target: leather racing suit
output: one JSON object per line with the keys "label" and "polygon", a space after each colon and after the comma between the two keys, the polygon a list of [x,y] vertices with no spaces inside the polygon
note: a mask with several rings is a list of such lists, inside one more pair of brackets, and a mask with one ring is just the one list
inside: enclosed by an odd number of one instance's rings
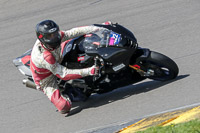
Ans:
{"label": "leather racing suit", "polygon": [[62,53],[64,48],[68,43],[70,40],[76,37],[93,32],[100,30],[102,28],[95,26],[85,26],[83,27],[73,28],[73,29],[66,31],[60,31],[61,37],[61,44],[58,48],[51,51],[47,49],[43,46],[39,40],[36,41],[34,46],[32,50],[31,57],[30,67],[31,69],[33,78],[36,85],[37,89],[42,90],[44,93],[55,106],[61,113],[66,113],[70,111],[71,107],[71,101],[67,95],[63,96],[61,93],[57,84],[57,77],[64,80],[70,80],[80,78],[94,74],[94,67],[82,69],[69,69],[59,64],[62,62]]}

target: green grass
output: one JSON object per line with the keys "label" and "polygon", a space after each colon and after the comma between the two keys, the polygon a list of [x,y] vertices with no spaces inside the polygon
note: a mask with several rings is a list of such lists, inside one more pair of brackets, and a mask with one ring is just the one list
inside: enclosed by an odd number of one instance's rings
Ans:
{"label": "green grass", "polygon": [[200,133],[200,120],[193,120],[188,122],[175,125],[163,126],[165,127],[157,126],[153,127],[146,129],[147,130],[136,132],[139,133]]}

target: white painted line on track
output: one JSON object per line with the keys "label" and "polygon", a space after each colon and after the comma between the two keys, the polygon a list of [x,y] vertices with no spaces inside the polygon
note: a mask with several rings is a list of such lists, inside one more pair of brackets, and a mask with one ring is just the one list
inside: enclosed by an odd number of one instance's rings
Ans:
{"label": "white painted line on track", "polygon": [[95,131],[102,129],[103,131],[103,129],[115,126],[120,125],[118,126],[123,125],[129,123],[129,122],[138,120],[153,116],[169,112],[173,112],[174,111],[183,109],[190,108],[197,106],[200,106],[200,102],[198,103],[196,103],[192,104],[179,107],[163,111],[147,115],[142,118],[137,119],[137,118],[133,120],[134,119],[127,120],[123,122],[118,122],[110,124],[105,126],[101,126],[89,129],[76,132],[77,133],[91,133],[89,132],[95,133]]}
{"label": "white painted line on track", "polygon": [[144,118],[152,116],[161,114],[169,112],[172,112],[178,110],[189,108],[197,106],[200,106],[200,102],[198,103],[196,103],[184,106],[171,109],[160,112],[155,113],[148,115],[144,116]]}

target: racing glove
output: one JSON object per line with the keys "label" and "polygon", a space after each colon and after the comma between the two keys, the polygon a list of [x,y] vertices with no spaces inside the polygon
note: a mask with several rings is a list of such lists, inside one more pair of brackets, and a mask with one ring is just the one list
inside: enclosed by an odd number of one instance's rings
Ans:
{"label": "racing glove", "polygon": [[85,69],[81,69],[83,70],[81,75],[86,76],[88,76],[91,75],[89,76],[98,75],[99,67],[94,65],[93,66]]}

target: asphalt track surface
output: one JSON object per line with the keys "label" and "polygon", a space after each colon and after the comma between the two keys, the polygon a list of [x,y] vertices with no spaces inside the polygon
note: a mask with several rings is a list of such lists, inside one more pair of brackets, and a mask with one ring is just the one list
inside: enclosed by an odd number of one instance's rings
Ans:
{"label": "asphalt track surface", "polygon": [[[64,133],[75,132],[101,132],[101,128],[139,119],[149,115],[154,114],[168,110],[200,103],[199,93],[200,95],[200,57],[200,0],[194,0],[125,0],[72,0],[74,1],[66,0],[53,1],[43,0],[39,1],[31,0],[22,0],[18,1],[4,0],[0,0],[0,38],[1,42],[0,55],[1,76],[0,85],[0,132],[9,133],[13,132],[18,133],[41,133],[60,132]],[[121,24],[133,31],[141,47],[147,47],[154,51],[160,52],[172,58],[178,65],[180,69],[180,73],[176,80],[169,82],[160,82],[148,80],[101,95],[94,95],[86,102],[75,103],[70,116],[66,117],[58,113],[54,107],[43,93],[29,89],[22,85],[21,81],[24,76],[12,65],[12,60],[31,48],[36,40],[34,29],[36,24],[45,19],[50,19],[54,20],[59,24],[61,29],[66,30],[74,27],[93,24],[94,23],[101,23],[110,20]]]}

